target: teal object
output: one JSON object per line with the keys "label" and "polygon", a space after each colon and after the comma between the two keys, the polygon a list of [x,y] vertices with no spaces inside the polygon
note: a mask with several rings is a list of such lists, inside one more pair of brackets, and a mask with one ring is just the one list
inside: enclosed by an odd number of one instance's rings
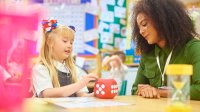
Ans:
{"label": "teal object", "polygon": [[126,95],[126,92],[127,80],[123,80],[122,83],[121,88],[119,93],[119,97],[120,96]]}

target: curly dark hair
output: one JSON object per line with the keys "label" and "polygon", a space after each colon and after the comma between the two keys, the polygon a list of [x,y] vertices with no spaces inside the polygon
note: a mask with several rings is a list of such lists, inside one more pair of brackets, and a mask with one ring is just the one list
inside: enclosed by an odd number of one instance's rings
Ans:
{"label": "curly dark hair", "polygon": [[136,44],[136,47],[142,52],[147,53],[153,50],[154,49],[154,45],[150,45],[142,36],[139,31],[141,31],[140,30],[137,24],[136,18],[139,13],[143,13],[147,16],[151,18],[157,31],[161,38],[164,38],[167,47],[172,48],[176,45],[176,48],[180,48],[190,40],[196,36],[199,36],[196,32],[192,21],[188,14],[187,10],[181,2],[177,0],[139,0],[134,7],[134,9],[132,15],[132,24],[133,32],[132,30],[133,39]]}

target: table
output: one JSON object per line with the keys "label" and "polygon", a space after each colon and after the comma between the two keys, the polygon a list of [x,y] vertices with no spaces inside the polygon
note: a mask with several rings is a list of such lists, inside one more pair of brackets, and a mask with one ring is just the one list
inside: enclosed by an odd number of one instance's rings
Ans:
{"label": "table", "polygon": [[[133,105],[124,106],[120,106],[104,107],[85,108],[67,108],[65,109],[60,107],[54,106],[50,104],[43,104],[46,105],[49,107],[53,107],[53,111],[51,108],[51,112],[53,112],[54,109],[55,111],[56,112],[62,111],[71,112],[132,112],[164,112],[167,104],[167,98],[153,99],[148,99],[138,96],[117,96],[111,101],[124,102],[125,102],[133,104]],[[191,100],[190,103],[192,107],[192,112],[200,112],[200,101]],[[103,99],[95,99],[97,100],[106,101]],[[49,111],[44,111],[47,112]]]}

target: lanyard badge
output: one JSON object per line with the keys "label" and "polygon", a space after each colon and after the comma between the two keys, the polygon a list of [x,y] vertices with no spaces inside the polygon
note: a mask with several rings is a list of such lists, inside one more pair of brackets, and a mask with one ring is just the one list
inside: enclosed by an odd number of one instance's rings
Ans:
{"label": "lanyard badge", "polygon": [[173,50],[172,48],[172,50],[168,56],[165,64],[163,72],[162,72],[160,64],[159,56],[158,55],[156,56],[157,64],[161,73],[162,77],[162,82],[161,86],[164,87],[164,83],[165,79],[164,76],[166,69],[166,68],[169,63],[170,62]]}

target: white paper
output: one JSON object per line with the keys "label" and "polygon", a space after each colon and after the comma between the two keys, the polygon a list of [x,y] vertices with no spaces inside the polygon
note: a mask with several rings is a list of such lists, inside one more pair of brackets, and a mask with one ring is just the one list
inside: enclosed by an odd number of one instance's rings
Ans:
{"label": "white paper", "polygon": [[113,34],[109,32],[102,32],[100,35],[100,41],[101,43],[105,43],[112,44],[113,42]]}
{"label": "white paper", "polygon": [[115,47],[118,48],[120,49],[118,50],[125,50],[126,48],[126,38],[115,38]]}
{"label": "white paper", "polygon": [[44,101],[54,103],[63,102],[68,103],[72,102],[73,103],[80,103],[93,101],[96,99],[93,97],[65,97],[61,98],[45,98]]}
{"label": "white paper", "polygon": [[114,9],[114,13],[115,17],[121,18],[125,18],[126,16],[126,8],[115,6]]}
{"label": "white paper", "polygon": [[98,14],[99,10],[98,6],[95,6],[90,3],[87,3],[85,7],[85,12],[95,15],[97,15]]}
{"label": "white paper", "polygon": [[100,0],[100,10],[101,12],[108,11],[107,6],[107,2],[104,1],[106,0],[102,0],[101,2]]}
{"label": "white paper", "polygon": [[101,33],[105,30],[103,29],[109,29],[109,25],[108,24],[101,21],[100,20],[98,27],[98,32]]}
{"label": "white paper", "polygon": [[119,34],[120,32],[120,25],[118,24],[110,24],[110,32],[111,32]]}
{"label": "white paper", "polygon": [[92,41],[93,40],[98,39],[98,33],[97,29],[90,29],[92,30],[88,30],[84,32],[84,42]]}
{"label": "white paper", "polygon": [[122,6],[123,6],[124,2],[124,0],[118,0],[117,5]]}
{"label": "white paper", "polygon": [[85,108],[100,107],[105,107],[120,106],[124,106],[131,105],[129,103],[125,103],[112,101],[105,101],[97,102],[93,101],[93,102],[78,103],[74,104],[75,103],[63,103],[65,102],[57,103],[53,103],[56,105],[66,108]]}
{"label": "white paper", "polygon": [[89,108],[96,107],[117,106],[121,106],[132,105],[129,103],[122,102],[118,102],[111,100],[101,101],[103,100],[99,101],[94,99],[96,98],[92,98],[86,97],[85,98],[79,97],[74,97],[70,98],[57,98],[45,100],[46,101],[52,104],[54,104],[61,107],[68,108]]}
{"label": "white paper", "polygon": [[98,54],[99,50],[96,48],[94,48],[94,47],[87,44],[84,44],[84,48],[85,50],[90,52],[94,54]]}
{"label": "white paper", "polygon": [[115,1],[117,0],[99,0],[100,2],[100,3],[108,5],[115,5]]}
{"label": "white paper", "polygon": [[78,57],[77,55],[76,60],[75,62],[77,63],[75,64],[82,68],[84,66],[85,58],[81,57]]}
{"label": "white paper", "polygon": [[98,6],[98,4],[97,0],[91,0],[91,5],[96,6]]}
{"label": "white paper", "polygon": [[101,11],[100,19],[101,21],[108,22],[114,22],[114,13],[110,11],[103,11],[102,13]]}
{"label": "white paper", "polygon": [[113,50],[114,49],[113,46],[107,44],[103,44],[102,47],[103,48],[109,50]]}
{"label": "white paper", "polygon": [[104,0],[108,3],[107,4],[111,5],[115,5],[115,0]]}

